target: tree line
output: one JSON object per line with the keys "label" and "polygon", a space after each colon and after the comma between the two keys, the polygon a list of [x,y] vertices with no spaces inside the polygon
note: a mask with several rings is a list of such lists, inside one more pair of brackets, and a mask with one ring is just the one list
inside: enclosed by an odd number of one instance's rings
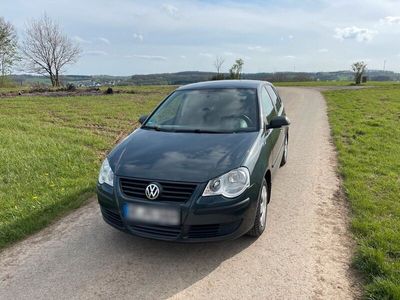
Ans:
{"label": "tree line", "polygon": [[81,54],[81,50],[78,44],[73,41],[63,32],[58,24],[45,14],[41,18],[33,20],[27,23],[24,33],[24,38],[21,43],[18,42],[17,33],[15,27],[10,23],[0,16],[0,63],[1,79],[0,83],[4,83],[6,76],[10,74],[14,67],[18,66],[20,70],[24,72],[44,75],[48,77],[55,88],[61,85],[60,75],[66,66],[76,62]]}
{"label": "tree line", "polygon": [[216,56],[215,60],[214,60],[213,64],[216,69],[216,73],[212,78],[212,80],[234,79],[241,79],[242,77],[242,72],[244,63],[244,59],[238,58],[229,70],[229,74],[227,75],[226,75],[222,72],[221,71],[222,67],[225,62],[225,58],[221,56]]}

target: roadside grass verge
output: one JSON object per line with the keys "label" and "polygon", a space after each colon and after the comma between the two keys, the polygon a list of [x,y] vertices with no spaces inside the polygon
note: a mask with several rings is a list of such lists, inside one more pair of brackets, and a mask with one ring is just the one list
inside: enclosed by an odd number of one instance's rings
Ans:
{"label": "roadside grass verge", "polygon": [[[149,86],[121,85],[119,86],[111,86],[111,88],[115,91],[123,93],[140,94],[144,94],[153,93],[155,92],[167,94],[169,93],[178,87],[179,86],[173,85],[167,85]],[[100,88],[103,92],[107,90],[108,86],[104,86]]]}
{"label": "roadside grass verge", "polygon": [[[331,80],[333,81],[308,81],[286,82],[272,82],[273,84],[277,86],[288,87],[294,86],[294,87],[298,86],[299,87],[332,87],[353,86],[355,82],[351,81],[335,81]],[[395,86],[400,87],[400,82],[392,81],[369,81],[366,83],[361,84],[358,86]]]}
{"label": "roadside grass verge", "polygon": [[19,239],[42,228],[50,222],[67,211],[80,206],[94,191],[99,167],[106,152],[111,149],[113,144],[136,127],[139,116],[152,110],[171,89],[160,90],[154,87],[146,88],[147,94],[122,94],[98,96],[56,97],[20,97],[0,99],[0,249]]}
{"label": "roadside grass verge", "polygon": [[324,92],[328,105],[328,112],[335,144],[338,150],[340,172],[343,178],[344,189],[351,204],[352,212],[352,229],[358,244],[354,264],[366,277],[365,297],[369,299],[400,299],[400,86],[389,86],[363,90],[337,90]]}

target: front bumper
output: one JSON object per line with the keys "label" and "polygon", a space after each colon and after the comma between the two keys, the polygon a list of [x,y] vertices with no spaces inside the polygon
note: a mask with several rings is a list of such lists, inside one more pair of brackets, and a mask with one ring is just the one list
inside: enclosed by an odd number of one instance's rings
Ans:
{"label": "front bumper", "polygon": [[98,200],[104,220],[112,226],[118,229],[138,236],[166,241],[189,242],[202,242],[226,240],[238,238],[250,230],[254,222],[259,191],[259,186],[254,184],[249,187],[243,194],[236,198],[232,199],[225,199],[221,196],[206,197],[202,197],[201,194],[204,189],[205,185],[199,185],[189,200],[183,203],[175,202],[159,202],[151,201],[151,205],[156,205],[179,206],[181,213],[181,224],[178,226],[164,226],[149,224],[136,224],[128,222],[122,215],[122,206],[126,203],[149,204],[149,200],[128,198],[117,188],[112,188],[106,185],[98,185],[97,190]]}

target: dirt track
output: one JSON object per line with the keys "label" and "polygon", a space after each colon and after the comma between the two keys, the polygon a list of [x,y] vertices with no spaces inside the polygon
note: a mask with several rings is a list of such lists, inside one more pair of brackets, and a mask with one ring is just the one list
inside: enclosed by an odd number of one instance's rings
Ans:
{"label": "dirt track", "polygon": [[291,121],[289,163],[279,171],[273,183],[272,199],[269,207],[267,231],[257,240],[245,237],[229,242],[190,245],[166,243],[138,238],[114,230],[101,219],[97,203],[93,201],[50,227],[26,240],[0,253],[0,299],[38,299],[47,298],[70,299],[100,298],[155,299],[165,298],[184,299],[192,298],[201,299],[345,299],[357,297],[359,289],[349,266],[352,246],[347,229],[347,207],[339,191],[339,182],[335,172],[336,161],[334,148],[331,144],[325,103],[319,92],[311,89],[291,88],[280,88],[281,94]]}

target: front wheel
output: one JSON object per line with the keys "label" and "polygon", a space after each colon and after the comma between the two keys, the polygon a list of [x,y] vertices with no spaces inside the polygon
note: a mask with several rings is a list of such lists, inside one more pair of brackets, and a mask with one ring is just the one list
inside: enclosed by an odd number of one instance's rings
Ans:
{"label": "front wheel", "polygon": [[247,234],[251,236],[258,237],[264,232],[266,225],[267,214],[268,194],[268,185],[265,179],[263,179],[262,187],[258,201],[258,205],[255,219],[253,227],[250,230]]}

